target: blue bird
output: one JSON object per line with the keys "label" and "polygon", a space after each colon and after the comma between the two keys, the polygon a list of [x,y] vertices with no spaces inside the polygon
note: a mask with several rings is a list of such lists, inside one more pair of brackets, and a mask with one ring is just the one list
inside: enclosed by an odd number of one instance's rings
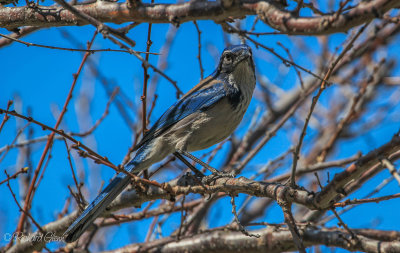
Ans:
{"label": "blue bird", "polygon": [[[136,175],[148,168],[153,164],[160,161],[170,154],[177,152],[182,154],[207,148],[229,137],[240,123],[250,103],[256,82],[255,71],[251,48],[245,44],[227,47],[223,52],[216,70],[208,77],[203,80],[184,95],[164,113],[144,136],[136,148],[136,153],[133,159],[124,166],[125,170]],[[123,190],[130,182],[130,177],[123,173],[119,173],[111,182],[82,213],[64,233],[65,242],[71,242],[76,240]]]}

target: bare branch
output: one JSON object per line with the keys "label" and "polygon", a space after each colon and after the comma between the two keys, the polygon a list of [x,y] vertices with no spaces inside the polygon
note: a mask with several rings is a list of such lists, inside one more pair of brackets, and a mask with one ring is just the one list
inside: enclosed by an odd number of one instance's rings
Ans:
{"label": "bare branch", "polygon": [[[194,236],[188,236],[177,241],[173,238],[164,238],[153,242],[150,249],[144,246],[146,245],[138,244],[129,245],[119,249],[106,252],[109,253],[135,252],[145,249],[149,252],[243,252],[244,248],[248,252],[269,252],[274,253],[292,251],[296,250],[293,239],[290,232],[287,228],[271,227],[266,229],[253,231],[255,233],[260,234],[260,238],[248,237],[240,232],[219,230],[213,231],[207,231]],[[298,228],[302,236],[306,247],[314,245],[324,245],[330,247],[339,247],[351,251],[362,251],[374,253],[387,252],[396,252],[400,251],[400,242],[396,241],[388,242],[384,242],[372,239],[359,235],[360,243],[353,246],[347,242],[352,238],[346,231],[339,229],[321,229],[310,226]],[[382,231],[376,231],[378,234]]]}
{"label": "bare branch", "polygon": [[[175,4],[141,4],[136,8],[130,8],[127,3],[107,2],[98,2],[76,6],[77,9],[101,22],[110,22],[118,24],[129,22],[171,23],[176,24],[197,20],[212,20],[218,23],[234,18],[241,18],[247,15],[258,15],[259,19],[275,29],[288,34],[309,35],[317,35],[344,32],[354,27],[370,21],[375,18],[381,16],[389,10],[400,6],[398,0],[377,0],[358,5],[349,11],[338,15],[334,14],[315,17],[297,17],[290,12],[282,10],[279,4],[273,0],[248,2],[242,0],[237,3],[228,5],[223,1],[193,1]],[[0,27],[11,29],[23,26],[47,27],[52,26],[66,26],[87,25],[89,21],[79,19],[69,11],[59,7],[36,6],[35,8],[15,7],[0,9]]]}

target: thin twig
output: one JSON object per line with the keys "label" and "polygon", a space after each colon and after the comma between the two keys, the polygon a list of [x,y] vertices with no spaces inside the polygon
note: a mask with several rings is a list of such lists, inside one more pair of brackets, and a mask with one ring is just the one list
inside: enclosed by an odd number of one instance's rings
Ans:
{"label": "thin twig", "polygon": [[69,135],[75,136],[84,137],[89,135],[93,133],[93,131],[97,129],[97,128],[109,113],[109,109],[116,95],[119,93],[120,89],[117,85],[113,91],[106,105],[106,107],[102,115],[95,123],[90,129],[83,133],[72,133]]}
{"label": "thin twig", "polygon": [[[38,44],[24,41],[8,36],[9,35],[0,34],[0,36],[8,39],[25,45],[29,47],[31,46],[36,47],[59,50],[69,51],[76,52],[87,52],[91,53],[104,52],[120,52],[132,54],[128,50],[114,49],[83,49],[69,48],[53,46]],[[161,55],[158,53],[148,52],[136,51],[137,53],[146,54]]]}
{"label": "thin twig", "polygon": [[[148,71],[148,66],[146,66],[143,62],[142,66],[144,71],[143,86],[143,93],[141,97],[142,105],[142,135],[144,136],[147,131],[147,120],[146,118],[147,114],[147,110],[146,106],[147,102],[147,87],[149,78]],[[149,23],[148,26],[147,38],[146,47],[146,52],[150,52],[149,51],[152,44],[151,37],[152,23]],[[145,55],[145,59],[148,63],[149,59],[149,55]],[[154,4],[154,0],[150,1]]]}
{"label": "thin twig", "polygon": [[[148,121],[146,118],[147,114],[147,106],[146,108],[147,102],[147,92],[149,76],[148,71],[148,66],[144,63],[142,64],[144,77],[143,78],[143,92],[141,98],[140,98],[142,102],[142,136],[144,137],[147,131],[148,131],[147,127]],[[146,48],[146,52],[149,52],[152,44],[151,37],[152,23],[149,23],[148,26],[147,37]],[[144,178],[148,179],[148,171],[147,169],[143,171],[144,177]],[[146,55],[145,58],[146,62],[149,62],[149,55]],[[154,3],[154,0],[151,0],[151,3]]]}
{"label": "thin twig", "polygon": [[[277,44],[283,48],[286,52],[289,58],[293,63],[294,61],[294,60],[288,48],[284,46],[281,42],[278,41]],[[294,66],[294,68],[299,78],[299,79],[301,85],[301,87],[304,91],[304,83],[302,78],[301,73],[298,69],[297,66]]]}
{"label": "thin twig", "polygon": [[258,234],[253,234],[248,232],[245,227],[241,224],[236,211],[235,197],[232,194],[231,196],[232,214],[234,215],[234,219],[240,231],[247,236],[251,237],[260,238],[260,235]]}
{"label": "thin twig", "polygon": [[31,215],[29,212],[24,210],[19,203],[9,183],[10,176],[8,175],[6,171],[5,172],[5,173],[7,177],[7,184],[6,184],[10,191],[12,195],[14,200],[18,207],[20,212],[25,213],[37,227],[42,234],[45,234],[45,232],[41,226],[39,224]]}
{"label": "thin twig", "polygon": [[293,15],[298,16],[299,16],[300,11],[303,6],[303,0],[298,0],[297,3],[297,4],[296,8],[292,11]]}
{"label": "thin twig", "polygon": [[150,225],[147,233],[145,238],[145,242],[149,242],[151,238],[152,233],[153,235],[154,228],[158,221],[159,217],[160,216],[155,216],[157,217],[154,217]]}
{"label": "thin twig", "polygon": [[[18,175],[23,173],[27,173],[29,168],[27,167],[23,167],[25,168],[22,168],[11,176],[7,176],[7,178],[0,182],[0,185],[6,182],[7,182],[12,179],[16,179]],[[8,175],[6,171],[5,169],[5,174]]]}
{"label": "thin twig", "polygon": [[[24,125],[24,126],[20,128],[12,141],[8,146],[12,146],[16,144],[15,143],[19,138],[20,136],[30,124],[30,122],[28,122],[28,123]],[[7,154],[10,149],[8,148],[7,147],[4,151],[4,153],[2,155],[0,158],[0,163],[4,160]],[[3,151],[1,152],[0,153],[2,153]],[[1,114],[1,110],[0,112]]]}
{"label": "thin twig", "polygon": [[[8,36],[12,38],[20,38],[27,35],[40,29],[39,27],[29,26],[24,26],[17,31],[7,35]],[[11,39],[5,38],[1,38],[0,41],[0,48],[11,44],[14,41]]]}
{"label": "thin twig", "polygon": [[[3,127],[10,117],[9,117],[7,113],[4,116],[4,117],[0,125],[0,133]],[[10,99],[7,104],[7,110],[9,110],[9,109],[13,103],[12,99],[11,101]]]}
{"label": "thin twig", "polygon": [[350,235],[351,233],[352,238],[357,239],[357,235],[347,226],[335,210],[334,208],[331,208],[331,210],[339,221],[339,225],[344,227],[346,231],[348,231]]}
{"label": "thin twig", "polygon": [[[181,211],[181,217],[180,224],[177,235],[177,240],[179,240],[181,235],[182,229],[187,216],[187,211],[186,213],[184,208],[182,208]],[[185,199],[186,199],[186,195],[183,195],[181,202],[181,206],[184,207]]]}
{"label": "thin twig", "polygon": [[356,199],[350,200],[348,199],[342,202],[333,204],[333,207],[344,207],[350,205],[355,205],[369,203],[378,203],[382,201],[389,200],[397,198],[400,198],[400,193],[395,194],[386,196],[372,198],[360,199]]}
{"label": "thin twig", "polygon": [[395,179],[398,183],[400,186],[400,176],[397,171],[393,164],[387,159],[386,158],[381,160],[382,164],[388,169],[390,173]]}
{"label": "thin twig", "polygon": [[198,35],[198,53],[197,57],[198,59],[200,72],[200,76],[201,80],[204,79],[204,69],[202,64],[201,53],[201,47],[202,49],[201,42],[201,30],[200,30],[198,25],[196,21],[194,20],[193,22],[197,31]]}
{"label": "thin twig", "polygon": [[316,14],[320,15],[322,16],[327,14],[325,13],[320,10],[316,8],[312,2],[310,3],[304,3],[304,1],[302,0],[294,0],[294,1],[299,3],[302,2],[302,6],[309,8],[311,10]]}
{"label": "thin twig", "polygon": [[[300,167],[300,168],[296,170],[296,176],[304,175],[305,174],[318,171],[329,168],[336,167],[341,167],[357,160],[361,157],[361,153],[352,156],[348,158],[332,161],[324,162],[320,162],[303,167]],[[283,174],[275,176],[277,177],[270,178],[266,181],[271,182],[280,182],[287,179],[291,177],[291,172]]]}
{"label": "thin twig", "polygon": [[68,146],[67,140],[64,137],[64,141],[67,153],[67,159],[68,159],[71,171],[74,182],[77,189],[79,198],[77,199],[81,200],[77,203],[83,203],[85,202],[80,188],[81,188],[76,177],[73,166],[70,153],[70,150]]}

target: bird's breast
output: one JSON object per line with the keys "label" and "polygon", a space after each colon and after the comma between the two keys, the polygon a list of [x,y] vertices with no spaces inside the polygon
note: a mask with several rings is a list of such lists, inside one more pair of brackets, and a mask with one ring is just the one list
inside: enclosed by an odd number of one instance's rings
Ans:
{"label": "bird's breast", "polygon": [[194,151],[204,149],[220,142],[231,135],[240,123],[246,110],[239,104],[235,107],[233,107],[229,98],[227,97],[220,101],[214,106],[205,111],[199,112],[193,120],[191,124],[191,130],[190,135],[187,140],[187,151]]}

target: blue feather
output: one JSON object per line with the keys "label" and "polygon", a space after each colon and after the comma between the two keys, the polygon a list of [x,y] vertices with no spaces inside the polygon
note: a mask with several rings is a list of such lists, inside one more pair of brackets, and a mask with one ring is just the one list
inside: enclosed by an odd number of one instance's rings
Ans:
{"label": "blue feather", "polygon": [[[64,238],[66,242],[71,242],[76,240],[93,222],[99,215],[105,211],[108,206],[122,191],[130,182],[130,178],[124,173],[119,173],[97,197],[87,206],[83,212],[70,226],[64,233]],[[126,165],[124,169],[129,172],[136,174],[133,170],[141,161],[148,151],[147,147],[142,147],[138,152],[137,156]]]}
{"label": "blue feather", "polygon": [[197,90],[190,94],[186,95],[171,106],[157,121],[150,130],[146,133],[141,141],[137,146],[138,148],[150,140],[158,136],[166,131],[170,127],[181,120],[197,111],[203,111],[209,108],[214,105],[220,100],[229,95],[230,91],[225,86],[223,82],[216,82],[212,85],[206,88]]}

